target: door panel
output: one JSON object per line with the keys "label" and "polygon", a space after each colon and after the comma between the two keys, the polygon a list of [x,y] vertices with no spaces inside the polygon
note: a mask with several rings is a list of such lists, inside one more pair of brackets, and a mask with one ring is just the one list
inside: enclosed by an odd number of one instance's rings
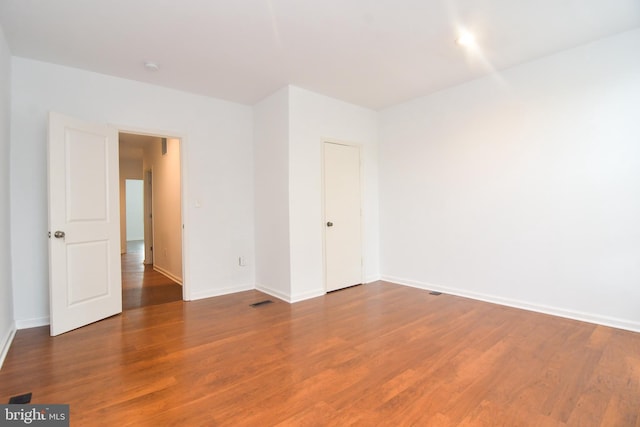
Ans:
{"label": "door panel", "polygon": [[67,278],[68,298],[69,307],[94,300],[103,298],[109,294],[109,273],[107,268],[105,268],[108,264],[108,242],[104,241],[94,241],[94,242],[71,244],[67,244],[67,265],[78,266],[70,270]]}
{"label": "door panel", "polygon": [[331,143],[324,143],[324,176],[325,214],[325,290],[330,291],[362,283],[362,236],[361,213],[360,158],[360,147]]}
{"label": "door panel", "polygon": [[50,323],[51,335],[57,335],[121,312],[122,308],[119,233],[118,133],[116,129],[103,125],[88,124],[73,118],[51,113],[49,125],[49,229],[51,233],[49,244],[50,270]]}
{"label": "door panel", "polygon": [[72,222],[93,220],[103,222],[108,221],[108,214],[107,210],[108,200],[107,194],[108,190],[107,163],[105,159],[107,155],[108,141],[103,135],[98,135],[75,129],[67,128],[65,138],[65,151],[68,157],[66,162],[67,172],[66,183],[68,187],[67,192],[67,221]]}

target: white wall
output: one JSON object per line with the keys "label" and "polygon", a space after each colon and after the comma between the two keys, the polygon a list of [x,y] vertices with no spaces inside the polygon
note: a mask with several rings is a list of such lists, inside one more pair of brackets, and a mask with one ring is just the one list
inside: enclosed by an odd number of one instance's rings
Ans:
{"label": "white wall", "polygon": [[382,272],[385,279],[640,331],[640,54],[640,29],[509,69],[499,79],[488,77],[385,110],[381,114],[381,224]]}
{"label": "white wall", "polygon": [[[153,265],[153,208],[152,192],[153,194],[152,159],[148,149],[146,150],[143,149],[143,167],[144,193],[145,191],[144,204],[144,225],[145,247],[144,264],[149,265]],[[145,144],[153,144],[153,141],[157,141],[157,144],[162,144],[162,137],[149,137]]]}
{"label": "white wall", "polygon": [[15,330],[13,308],[12,282],[11,271],[11,250],[10,245],[11,235],[9,203],[10,205],[10,97],[11,73],[10,52],[6,42],[2,28],[0,28],[0,233],[3,237],[0,241],[0,367],[7,352]]}
{"label": "white wall", "polygon": [[[143,216],[144,196],[143,192],[144,188],[144,183],[142,179],[127,179],[125,183],[125,198],[126,210],[125,214],[126,218],[126,229],[125,233],[127,241],[142,241],[144,238],[144,227]],[[177,210],[179,211],[179,205]]]}
{"label": "white wall", "polygon": [[324,294],[323,224],[322,143],[327,140],[350,142],[361,145],[363,157],[365,280],[371,281],[379,279],[377,149],[377,113],[373,111],[289,85],[254,106],[254,116],[256,212],[256,268],[257,288],[288,301],[294,302]]}
{"label": "white wall", "polygon": [[[46,162],[46,142],[47,112],[53,110],[89,121],[115,124],[123,131],[153,132],[183,137],[183,167],[185,171],[184,213],[186,262],[184,272],[187,297],[194,299],[253,288],[254,284],[253,268],[239,267],[237,261],[239,253],[251,258],[254,254],[252,112],[250,107],[75,69],[14,57],[12,86],[11,187],[12,231],[21,238],[12,241],[15,315],[22,328],[48,322]],[[194,207],[197,199],[201,207]]]}
{"label": "white wall", "polygon": [[285,87],[254,106],[254,155],[255,207],[256,213],[255,236],[256,254],[255,258],[256,282],[257,288],[288,301],[291,294],[289,223],[289,88]]}
{"label": "white wall", "polygon": [[154,268],[182,284],[182,221],[180,208],[181,192],[180,147],[180,140],[173,138],[167,138],[167,153],[162,156],[162,144],[161,139],[145,145],[145,162],[152,168],[152,196],[153,236],[153,262]]}
{"label": "white wall", "polygon": [[[126,253],[127,245],[127,228],[128,224],[127,215],[127,190],[126,183],[127,179],[143,179],[143,175],[142,160],[134,158],[124,158],[120,155],[119,162],[119,182],[120,218],[120,227],[121,253]],[[120,142],[120,147],[122,147],[123,142]]]}
{"label": "white wall", "polygon": [[291,267],[291,299],[295,301],[324,294],[323,241],[322,168],[322,145],[325,140],[341,141],[359,144],[362,148],[363,164],[363,222],[365,279],[367,282],[379,279],[378,162],[378,114],[374,111],[295,87],[290,87],[289,109],[290,113],[289,126],[290,131],[289,172]]}

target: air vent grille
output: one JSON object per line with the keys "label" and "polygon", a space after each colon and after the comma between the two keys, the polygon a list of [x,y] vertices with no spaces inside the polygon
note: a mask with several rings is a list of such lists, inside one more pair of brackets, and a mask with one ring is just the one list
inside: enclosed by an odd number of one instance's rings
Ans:
{"label": "air vent grille", "polygon": [[257,302],[249,305],[252,307],[258,307],[264,305],[273,303],[273,301],[271,300],[265,300]]}

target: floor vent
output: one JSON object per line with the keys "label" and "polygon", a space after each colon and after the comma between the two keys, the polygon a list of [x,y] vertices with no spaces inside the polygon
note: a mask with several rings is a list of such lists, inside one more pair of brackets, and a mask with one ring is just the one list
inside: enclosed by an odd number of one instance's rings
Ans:
{"label": "floor vent", "polygon": [[252,307],[258,307],[264,305],[273,303],[273,301],[271,300],[263,300],[265,301],[260,301],[249,305]]}
{"label": "floor vent", "polygon": [[9,404],[27,404],[31,402],[32,394],[31,392],[28,393],[11,397],[9,401]]}
{"label": "floor vent", "polygon": [[442,294],[441,292],[436,291],[432,291],[428,293],[431,295],[433,295],[438,296]]}

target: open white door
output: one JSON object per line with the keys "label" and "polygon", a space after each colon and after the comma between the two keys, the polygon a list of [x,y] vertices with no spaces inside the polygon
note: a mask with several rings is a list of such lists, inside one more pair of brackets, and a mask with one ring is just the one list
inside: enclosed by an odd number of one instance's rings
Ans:
{"label": "open white door", "polygon": [[326,142],[324,146],[324,186],[325,224],[325,288],[327,292],[362,283],[362,242],[360,164],[360,147]]}
{"label": "open white door", "polygon": [[118,133],[116,129],[105,125],[88,124],[73,118],[50,112],[49,123],[48,163],[49,195],[49,232],[50,334],[54,336],[122,312],[120,249],[118,153]]}

